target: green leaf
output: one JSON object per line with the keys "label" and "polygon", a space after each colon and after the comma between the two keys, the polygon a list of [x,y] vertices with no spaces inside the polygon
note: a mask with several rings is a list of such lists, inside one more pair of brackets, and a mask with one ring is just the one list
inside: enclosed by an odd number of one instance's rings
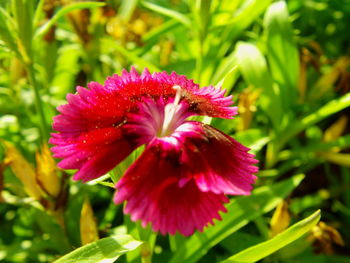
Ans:
{"label": "green leaf", "polygon": [[154,28],[150,29],[150,31],[146,32],[142,35],[142,41],[156,43],[160,37],[164,36],[167,32],[171,32],[174,28],[180,25],[178,21],[174,19],[171,19]]}
{"label": "green leaf", "polygon": [[248,263],[255,262],[266,257],[271,254],[284,247],[296,240],[306,233],[319,222],[321,216],[320,213],[320,209],[313,214],[307,218],[295,224],[286,230],[269,240],[244,250],[237,254],[225,260],[221,263]]}
{"label": "green leaf", "polygon": [[191,21],[187,16],[183,14],[178,12],[171,9],[166,8],[156,4],[145,1],[142,1],[142,6],[150,10],[160,14],[174,19],[186,26],[186,27],[191,28]]}
{"label": "green leaf", "polygon": [[312,113],[298,121],[294,122],[285,128],[284,132],[281,132],[279,136],[275,139],[276,145],[276,153],[280,149],[291,139],[305,129],[310,126],[315,124],[331,115],[340,111],[346,108],[350,107],[350,92],[339,98],[335,99],[329,102],[328,103]]}
{"label": "green leaf", "polygon": [[297,87],[299,76],[299,54],[294,40],[293,29],[288,19],[289,15],[285,1],[280,1],[272,4],[268,9],[265,15],[264,20],[265,34],[266,32],[267,57],[273,78],[279,84],[281,93],[280,97],[286,107],[291,106],[295,101],[297,97]]}
{"label": "green leaf", "polygon": [[[231,20],[226,23],[224,32],[220,37],[221,41],[218,46],[213,49],[218,51],[216,52],[218,57],[224,57],[227,52],[230,48],[234,40],[262,14],[272,1],[270,0],[251,0],[249,1],[242,1],[242,3],[237,9],[233,11],[235,15]],[[235,3],[230,3],[230,5],[235,5]]]}
{"label": "green leaf", "polygon": [[39,0],[39,1],[36,7],[35,6],[35,11],[33,21],[33,25],[34,27],[38,25],[39,22],[41,17],[43,14],[43,9],[45,2],[45,0]]}
{"label": "green leaf", "polygon": [[249,129],[247,130],[238,132],[233,135],[232,136],[241,143],[249,148],[250,148],[250,152],[254,154],[260,151],[270,140],[270,138],[266,135],[264,131],[260,129]]}
{"label": "green leaf", "polygon": [[37,30],[34,37],[36,39],[40,38],[43,35],[62,17],[68,13],[75,10],[87,8],[92,8],[101,7],[105,5],[105,3],[97,2],[82,2],[78,3],[73,3],[68,5],[64,7],[60,10],[46,23]]}
{"label": "green leaf", "polygon": [[127,1],[121,1],[121,4],[118,10],[118,15],[126,22],[128,22],[130,19],[137,5],[138,1],[139,0],[129,0]]}
{"label": "green leaf", "polygon": [[225,75],[215,86],[219,88],[225,89],[227,94],[229,94],[232,88],[240,75],[237,69],[237,66],[235,65],[231,67],[231,68]]}
{"label": "green leaf", "polygon": [[303,175],[296,175],[296,176],[270,186],[261,187],[253,191],[253,194],[249,196],[243,196],[235,198],[227,207],[228,212],[222,215],[222,221],[216,222],[214,226],[208,228],[202,233],[197,233],[193,235],[177,249],[170,261],[170,263],[184,262],[188,263],[195,262],[207,253],[208,250],[236,231],[244,226],[257,217],[272,210],[283,199],[290,194],[295,187],[297,187],[304,177]]}
{"label": "green leaf", "polygon": [[[219,65],[215,71],[215,72],[210,82],[215,84],[220,82],[224,79],[225,79],[227,75],[230,75],[232,71],[236,73],[237,73],[236,69],[237,65],[237,61],[235,52],[231,52],[231,54],[221,60]],[[239,75],[240,74],[237,74],[237,79]]]}
{"label": "green leaf", "polygon": [[80,46],[75,44],[71,45],[66,44],[58,50],[56,61],[56,66],[54,70],[53,78],[51,82],[51,89],[53,94],[60,98],[64,98],[68,92],[70,92],[74,84],[75,78],[79,71],[79,59],[81,56],[81,50]]}
{"label": "green leaf", "polygon": [[199,34],[199,41],[204,41],[208,32],[208,28],[210,24],[211,18],[211,12],[212,0],[202,0],[200,1],[193,1],[192,4],[192,13],[196,22],[196,26]]}
{"label": "green leaf", "polygon": [[148,68],[151,72],[154,71],[161,71],[159,68],[147,60],[140,57],[134,53],[128,50],[124,47],[121,45],[116,44],[116,45],[113,47],[130,61],[138,65],[143,68]]}
{"label": "green leaf", "polygon": [[263,55],[260,51],[255,45],[248,43],[242,42],[238,42],[236,48],[235,52],[239,68],[243,75],[247,83],[253,86],[258,89],[262,89],[262,94],[259,102],[261,106],[266,113],[270,118],[273,124],[276,129],[281,125],[282,114],[283,112],[281,102],[279,96],[279,91],[278,87],[274,84],[270,75],[267,68],[267,64],[265,59]]}
{"label": "green leaf", "polygon": [[110,237],[104,238],[92,243],[90,243],[75,250],[55,261],[54,263],[104,263],[114,262],[117,259],[122,255],[139,247],[143,243],[134,239],[128,235],[117,235]]}
{"label": "green leaf", "polygon": [[16,42],[17,35],[17,31],[15,29],[15,23],[13,19],[6,10],[1,7],[0,8],[0,36],[7,46],[7,48],[16,53],[17,57],[21,58]]}
{"label": "green leaf", "polygon": [[16,24],[17,24],[17,28],[18,36],[24,49],[25,49],[25,55],[31,56],[32,42],[33,29],[33,25],[34,7],[35,1],[25,0],[14,0],[16,1],[12,1],[12,8]]}

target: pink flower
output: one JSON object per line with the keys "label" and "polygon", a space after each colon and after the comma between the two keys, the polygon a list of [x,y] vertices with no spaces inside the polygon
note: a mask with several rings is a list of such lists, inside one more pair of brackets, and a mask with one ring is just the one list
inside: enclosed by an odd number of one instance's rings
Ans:
{"label": "pink flower", "polygon": [[56,145],[52,149],[55,157],[64,159],[57,165],[64,169],[78,169],[73,179],[88,181],[103,175],[112,169],[139,146],[145,145],[145,150],[141,155],[127,170],[116,186],[115,203],[127,202],[124,212],[131,215],[132,221],[141,220],[144,227],[151,222],[154,231],[173,234],[177,231],[184,235],[191,235],[195,229],[202,231],[209,223],[213,224],[213,218],[220,219],[219,211],[226,211],[224,204],[229,201],[226,195],[250,195],[258,168],[252,164],[258,163],[246,148],[229,136],[211,126],[195,121],[186,120],[189,116],[203,115],[222,118],[231,118],[237,114],[237,107],[231,107],[231,96],[224,97],[225,90],[216,89],[212,86],[201,88],[186,77],[173,73],[169,75],[165,72],[150,74],[147,68],[140,76],[133,67],[130,72],[124,71],[121,76],[115,75],[107,79],[103,86],[95,82],[88,83],[88,89],[77,87],[77,94],[67,94],[68,104],[57,107],[60,114],[54,118],[53,128],[59,132],[51,135],[50,143]]}

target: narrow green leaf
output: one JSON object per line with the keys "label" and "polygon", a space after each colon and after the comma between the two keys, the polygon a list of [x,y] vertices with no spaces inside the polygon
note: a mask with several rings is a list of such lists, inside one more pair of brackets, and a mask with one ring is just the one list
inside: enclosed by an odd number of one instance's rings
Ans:
{"label": "narrow green leaf", "polygon": [[130,19],[137,5],[138,1],[139,0],[128,0],[126,1],[121,1],[121,4],[118,10],[118,15],[126,22],[128,22]]}
{"label": "narrow green leaf", "polygon": [[265,34],[266,32],[267,57],[271,70],[272,75],[275,81],[279,84],[281,93],[280,97],[286,107],[291,106],[295,101],[297,97],[297,85],[299,77],[299,54],[294,40],[294,36],[292,26],[289,20],[289,16],[286,4],[283,0],[272,4],[268,9],[265,15],[264,20]]}
{"label": "narrow green leaf", "polygon": [[[299,147],[296,147],[291,150],[284,150],[280,152],[278,156],[279,160],[283,160],[295,158],[299,158],[304,155],[308,155],[311,158],[317,158],[320,151],[321,152],[325,152],[330,151],[335,148],[340,150],[343,149],[350,147],[350,135],[346,135],[341,137],[340,137],[333,141],[329,142],[322,142],[316,141],[308,145],[303,145]],[[312,155],[313,154],[310,155],[310,153],[315,153]]]}
{"label": "narrow green leaf", "polygon": [[235,65],[231,67],[231,68],[225,75],[215,86],[219,88],[225,89],[227,92],[228,95],[240,75],[238,71],[238,69],[237,65]]}
{"label": "narrow green leaf", "polygon": [[142,41],[147,42],[155,42],[159,40],[157,39],[165,34],[165,33],[170,32],[176,27],[180,25],[178,21],[174,19],[170,19],[172,20],[167,21],[156,27],[151,29],[151,30],[142,35]]}
{"label": "narrow green leaf", "polygon": [[215,73],[213,76],[211,80],[211,83],[218,83],[223,79],[231,72],[234,67],[235,69],[237,65],[237,61],[235,52],[231,52],[231,54],[221,60],[219,65],[215,71]]}
{"label": "narrow green leaf", "polygon": [[55,261],[54,263],[107,263],[111,263],[115,261],[120,256],[139,247],[143,243],[134,239],[128,235],[117,235],[110,237],[104,238],[92,243],[90,243],[75,250]]}
{"label": "narrow green leaf", "polygon": [[210,24],[211,18],[211,10],[212,0],[198,0],[193,2],[192,12],[197,23],[199,38],[200,41],[204,41],[208,32],[208,28]]}
{"label": "narrow green leaf", "polygon": [[66,14],[72,11],[80,9],[89,8],[94,8],[101,7],[105,5],[105,3],[97,2],[80,2],[78,3],[73,3],[68,5],[64,7],[60,10],[46,23],[37,30],[34,37],[36,39],[40,38],[43,35],[62,17]]}
{"label": "narrow green leaf", "polygon": [[150,62],[138,56],[132,52],[128,50],[121,45],[116,45],[113,47],[130,61],[144,68],[145,67],[146,67],[151,71],[161,71],[159,68]]}
{"label": "narrow green leaf", "polygon": [[263,91],[259,101],[261,106],[266,113],[270,118],[276,129],[280,127],[283,113],[282,106],[279,96],[279,88],[273,82],[268,70],[266,61],[263,55],[260,51],[255,45],[248,43],[242,42],[238,42],[236,48],[235,52],[238,66],[244,77],[247,83]]}
{"label": "narrow green leaf", "polygon": [[[265,10],[271,2],[271,0],[252,0],[248,1],[242,1],[242,4],[236,9],[238,9],[234,14],[233,18],[225,24],[225,29],[223,33],[220,37],[222,40],[218,46],[213,49],[218,50],[217,55],[219,57],[224,57],[227,52],[231,46],[233,41],[237,39],[237,37],[259,17]],[[229,3],[233,5],[235,3]]]}
{"label": "narrow green leaf", "polygon": [[57,52],[56,65],[51,83],[51,89],[52,93],[56,95],[60,98],[64,98],[65,96],[71,89],[74,84],[75,78],[79,71],[79,58],[81,57],[82,53],[81,49],[79,45],[74,44],[72,45],[64,45],[63,47],[59,48]]}
{"label": "narrow green leaf", "polygon": [[166,8],[156,4],[145,1],[143,1],[141,2],[144,7],[162,15],[172,18],[176,20],[184,25],[189,28],[191,28],[191,20],[185,15],[176,11]]}
{"label": "narrow green leaf", "polygon": [[35,1],[25,0],[16,0],[12,2],[12,8],[16,25],[17,25],[17,30],[19,39],[25,51],[25,55],[31,56],[32,43],[33,29],[33,23],[34,7]]}
{"label": "narrow green leaf", "polygon": [[346,108],[350,107],[350,92],[339,98],[335,99],[329,102],[325,105],[309,115],[303,118],[299,121],[294,122],[285,128],[284,132],[281,132],[279,136],[275,139],[277,147],[276,148],[276,152],[280,149],[292,138],[308,127],[315,124],[331,115],[340,111]]}
{"label": "narrow green leaf", "polygon": [[36,7],[35,10],[33,21],[34,28],[36,26],[37,26],[40,20],[41,16],[43,13],[43,8],[45,1],[46,0],[39,0],[39,2]]}
{"label": "narrow green leaf", "polygon": [[208,250],[236,231],[244,226],[257,217],[272,210],[284,198],[290,194],[295,187],[297,187],[304,177],[303,175],[297,175],[274,185],[261,187],[255,190],[252,195],[239,197],[233,200],[227,207],[228,212],[222,215],[222,221],[216,222],[214,226],[208,228],[202,233],[197,233],[193,235],[177,249],[170,261],[172,263],[184,262],[189,263],[195,262],[207,253]]}
{"label": "narrow green leaf", "polygon": [[286,230],[269,240],[244,250],[222,262],[223,263],[248,263],[255,262],[266,257],[296,240],[306,233],[319,222],[321,216],[320,213],[320,209],[313,214],[307,218],[295,224]]}
{"label": "narrow green leaf", "polygon": [[16,43],[17,33],[15,29],[15,23],[13,19],[6,10],[1,7],[0,8],[0,37],[4,42],[6,44],[7,48],[16,53],[19,58],[21,57]]}

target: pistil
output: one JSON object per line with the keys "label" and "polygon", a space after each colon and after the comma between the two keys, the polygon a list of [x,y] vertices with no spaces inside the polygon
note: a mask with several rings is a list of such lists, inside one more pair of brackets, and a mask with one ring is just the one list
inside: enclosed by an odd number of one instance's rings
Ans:
{"label": "pistil", "polygon": [[181,106],[179,103],[181,98],[181,87],[177,85],[172,88],[176,90],[176,95],[173,103],[171,103],[167,104],[164,108],[164,119],[160,135],[160,137],[169,136],[172,132],[172,127],[176,119],[175,115],[178,110]]}

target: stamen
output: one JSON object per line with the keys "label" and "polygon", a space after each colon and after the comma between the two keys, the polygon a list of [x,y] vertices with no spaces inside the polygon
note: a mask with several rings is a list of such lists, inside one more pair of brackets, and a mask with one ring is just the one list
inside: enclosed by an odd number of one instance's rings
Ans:
{"label": "stamen", "polygon": [[174,88],[172,89],[176,90],[176,94],[175,96],[174,103],[172,103],[176,106],[177,106],[181,98],[181,87],[178,85],[176,85],[172,87]]}
{"label": "stamen", "polygon": [[170,127],[173,123],[173,119],[176,112],[179,106],[179,104],[181,97],[181,87],[177,85],[173,86],[173,87],[176,91],[174,102],[172,103],[167,104],[164,109],[164,119],[161,133],[161,137],[166,136],[167,136],[171,127]]}

